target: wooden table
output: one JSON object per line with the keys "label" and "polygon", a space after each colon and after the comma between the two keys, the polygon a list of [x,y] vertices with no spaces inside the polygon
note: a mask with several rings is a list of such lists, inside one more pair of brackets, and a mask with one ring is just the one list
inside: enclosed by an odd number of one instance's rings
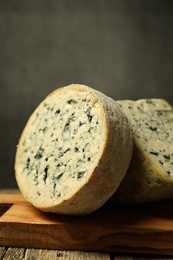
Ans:
{"label": "wooden table", "polygon": [[[72,251],[51,250],[38,249],[34,249],[14,248],[8,248],[0,247],[0,259],[7,260],[13,259],[18,260],[22,259],[35,260],[56,260],[54,259],[63,260],[85,260],[89,259],[94,260],[121,260],[146,259],[142,257],[138,258],[137,256],[131,256],[123,255],[125,256],[103,253],[92,252]],[[164,258],[159,258],[162,259]]]}
{"label": "wooden table", "polygon": [[[114,260],[125,260],[150,259],[155,260],[153,259],[161,260],[166,259],[168,260],[173,259],[173,257],[165,256],[152,255],[136,254],[123,254],[113,253],[91,252],[80,251],[58,250],[36,249],[27,248],[23,248],[7,247],[3,246],[1,247],[0,248],[0,260],[14,259],[18,260],[22,259],[41,260],[48,259],[46,260],[56,259],[63,260],[61,259],[68,260],[75,260],[79,259],[83,260],[87,259]],[[16,190],[5,190],[5,193],[14,193],[19,192]],[[0,190],[0,194],[4,193],[4,190]]]}
{"label": "wooden table", "polygon": [[33,260],[56,260],[54,259],[63,260],[145,260],[143,259],[152,260],[169,260],[173,259],[173,258],[156,256],[142,255],[126,255],[114,254],[102,253],[94,252],[72,251],[51,250],[35,249],[13,248],[8,248],[0,247],[0,259],[5,260],[11,260],[9,259],[18,260],[22,259]]}

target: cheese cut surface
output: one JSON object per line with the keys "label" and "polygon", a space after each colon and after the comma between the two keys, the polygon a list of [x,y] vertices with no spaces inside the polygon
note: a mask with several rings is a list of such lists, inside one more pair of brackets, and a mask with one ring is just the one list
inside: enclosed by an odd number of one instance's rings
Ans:
{"label": "cheese cut surface", "polygon": [[69,214],[74,215],[90,213],[104,204],[116,190],[124,177],[130,161],[132,152],[132,138],[127,119],[114,101],[103,94],[86,86],[73,84],[72,85],[59,89],[48,96],[38,107],[31,116],[24,130],[20,139],[16,155],[16,161],[15,166],[17,183],[24,197],[35,206],[45,211],[50,211],[62,214]]}
{"label": "cheese cut surface", "polygon": [[173,111],[171,106],[165,100],[157,99],[147,99],[149,100],[127,101],[120,101],[118,102],[121,108],[127,115],[133,133],[134,145],[134,149],[132,158],[129,169],[123,181],[118,190],[113,197],[116,201],[126,203],[140,203],[165,199],[173,197]]}

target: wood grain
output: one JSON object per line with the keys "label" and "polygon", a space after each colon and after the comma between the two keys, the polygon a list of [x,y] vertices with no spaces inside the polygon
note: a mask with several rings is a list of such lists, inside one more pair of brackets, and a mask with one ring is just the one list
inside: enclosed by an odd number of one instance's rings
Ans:
{"label": "wood grain", "polygon": [[4,254],[5,256],[6,251],[5,247],[0,247],[0,259],[3,259]]}
{"label": "wood grain", "polygon": [[[0,246],[8,246],[28,248],[56,249],[63,250],[119,252],[122,253],[135,253],[152,254],[173,255],[173,212],[172,201],[168,201],[142,206],[125,208],[118,206],[114,208],[107,205],[94,213],[84,217],[71,217],[45,213],[35,208],[30,204],[25,202],[23,198],[19,196],[15,198],[16,195],[7,195],[7,204],[12,200],[14,204],[0,217]],[[0,205],[5,205],[5,194],[0,194]]]}
{"label": "wood grain", "polygon": [[[71,251],[52,250],[40,249],[34,249],[14,248],[8,248],[6,251],[5,248],[2,248],[3,253],[4,254],[0,255],[0,259],[7,260],[15,259],[18,260],[58,260],[77,260],[75,259],[82,260],[87,260],[85,259],[92,260],[110,260],[109,254],[103,253],[91,252]],[[1,253],[1,249],[0,247],[0,251]]]}
{"label": "wood grain", "polygon": [[108,254],[92,252],[71,251],[66,251],[46,250],[40,249],[29,249],[26,251],[25,258],[28,259],[33,259],[33,257],[38,260],[57,260],[55,259],[62,260],[74,260],[78,259],[83,260],[89,259],[90,260],[110,260],[110,258]]}
{"label": "wood grain", "polygon": [[25,251],[25,249],[23,248],[8,248],[6,252],[3,257],[3,260],[9,260],[13,259],[22,260],[24,259]]}

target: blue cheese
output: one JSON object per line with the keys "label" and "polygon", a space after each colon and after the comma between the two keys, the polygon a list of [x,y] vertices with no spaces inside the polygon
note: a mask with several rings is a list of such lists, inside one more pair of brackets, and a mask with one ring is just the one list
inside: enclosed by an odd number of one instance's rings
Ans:
{"label": "blue cheese", "polygon": [[119,101],[120,108],[122,109],[128,118],[133,133],[134,149],[130,166],[126,175],[120,187],[113,197],[117,201],[125,203],[143,203],[145,202],[161,200],[173,197],[173,111],[171,105],[163,99],[144,99],[143,100],[133,101]]}
{"label": "blue cheese", "polygon": [[38,107],[31,116],[21,136],[17,150],[15,167],[16,173],[16,179],[20,189],[25,198],[35,206],[45,211],[49,211],[61,214],[79,215],[90,213],[104,204],[112,195],[116,190],[124,177],[130,161],[132,153],[132,136],[127,119],[118,106],[112,99],[93,89],[82,85],[73,84],[59,89],[49,95]]}

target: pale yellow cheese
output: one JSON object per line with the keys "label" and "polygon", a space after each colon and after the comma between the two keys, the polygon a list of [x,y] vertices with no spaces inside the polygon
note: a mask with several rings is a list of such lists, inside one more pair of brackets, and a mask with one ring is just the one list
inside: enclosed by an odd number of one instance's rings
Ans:
{"label": "pale yellow cheese", "polygon": [[29,119],[20,139],[16,155],[15,169],[17,183],[24,197],[36,207],[44,211],[48,211],[61,214],[76,215],[81,215],[90,213],[102,206],[112,195],[117,189],[125,175],[130,162],[132,151],[132,137],[127,118],[122,112],[116,102],[103,94],[87,86],[77,84],[73,84],[56,90],[52,93],[38,106]]}
{"label": "pale yellow cheese", "polygon": [[173,197],[173,113],[172,106],[167,101],[160,99],[142,99],[144,100],[132,101],[119,101],[120,106],[128,118],[133,134],[134,148],[131,163],[127,173],[118,190],[114,195],[112,199],[123,203],[140,203],[165,199]]}

